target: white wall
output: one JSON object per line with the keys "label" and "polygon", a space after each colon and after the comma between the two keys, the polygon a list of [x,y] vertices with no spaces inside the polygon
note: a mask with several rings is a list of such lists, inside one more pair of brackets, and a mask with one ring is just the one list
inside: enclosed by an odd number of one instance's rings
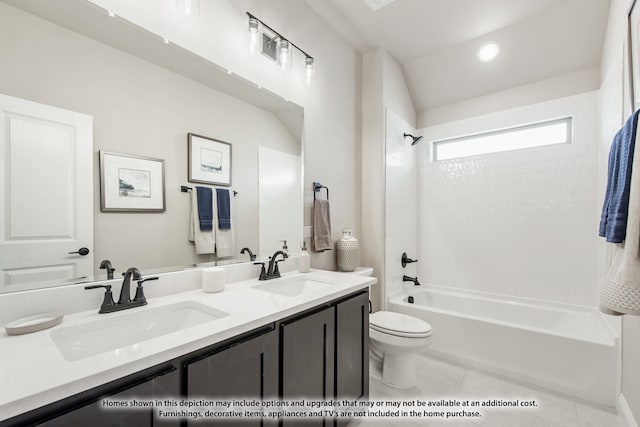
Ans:
{"label": "white wall", "polygon": [[[600,132],[598,142],[599,161],[598,166],[598,201],[603,200],[604,188],[607,175],[607,160],[610,145],[615,134],[622,125],[623,121],[630,112],[628,100],[628,87],[626,83],[627,71],[624,55],[626,45],[627,13],[632,2],[631,0],[611,0],[608,27],[602,57],[601,68],[600,113]],[[622,394],[636,422],[640,424],[640,316],[623,316],[622,323]],[[605,257],[604,252],[604,243],[600,240],[598,256],[598,283],[602,283],[604,276]]]}
{"label": "white wall", "polygon": [[[301,154],[299,143],[273,114],[166,70],[4,4],[0,2],[0,48],[5,66],[0,67],[0,93],[27,99],[91,115],[94,119],[94,193],[95,263],[106,258],[121,272],[134,264],[143,270],[211,261],[213,256],[196,256],[193,245],[187,241],[190,195],[180,192],[180,186],[187,183],[187,133],[191,132],[231,142],[233,166],[232,189],[237,191],[235,221],[243,226],[235,228],[237,250],[247,245],[257,252],[258,220],[256,215],[258,196],[258,146],[263,145],[297,155]],[[139,213],[104,213],[100,211],[99,195],[98,150],[165,159],[166,212],[149,214]]]}
{"label": "white wall", "polygon": [[[201,2],[201,15],[194,17],[183,16],[176,9],[174,0],[135,2],[124,0],[90,0],[96,4],[102,6],[154,33],[158,34],[279,95],[304,107],[305,112],[304,139],[304,160],[305,224],[311,225],[312,182],[317,181],[330,188],[332,233],[334,241],[340,238],[342,228],[353,228],[356,235],[360,235],[360,194],[358,185],[360,169],[355,157],[360,121],[356,99],[360,92],[359,54],[349,45],[304,2],[296,0],[277,0],[266,2],[255,0],[221,0]],[[259,55],[252,55],[244,48],[247,31],[247,11],[251,12],[305,50],[316,59],[315,82],[310,88],[305,85],[304,61],[300,54],[294,54],[291,70],[283,72],[272,62]],[[311,253],[313,267],[335,269],[335,250],[319,253]]]}
{"label": "white wall", "polygon": [[[427,140],[419,145],[418,188],[420,230],[418,250],[420,260],[418,267],[419,277],[425,283],[523,297],[594,306],[596,302],[596,241],[597,237],[596,194],[596,145],[598,102],[597,91],[450,123],[419,130]],[[429,154],[430,141],[560,117],[573,115],[573,143],[437,162],[431,162]]]}
{"label": "white wall", "polygon": [[422,128],[506,110],[578,94],[599,89],[600,83],[600,67],[595,67],[527,84],[462,101],[429,109],[418,114],[417,127]]}
{"label": "white wall", "polygon": [[362,264],[374,268],[374,274],[378,279],[378,290],[373,292],[372,299],[374,309],[384,308],[387,293],[385,279],[387,277],[385,260],[386,254],[386,231],[385,216],[387,192],[385,167],[387,127],[385,123],[387,110],[391,111],[400,119],[408,124],[412,130],[415,126],[415,110],[400,65],[391,55],[381,48],[367,53],[363,57],[362,116],[362,224],[364,232],[362,238]]}
{"label": "white wall", "polygon": [[386,189],[385,242],[385,277],[386,295],[390,296],[402,290],[404,286],[415,286],[410,282],[403,283],[402,278],[405,274],[411,277],[417,276],[417,264],[413,263],[403,268],[401,264],[402,253],[406,252],[409,258],[418,259],[417,245],[418,221],[418,186],[416,162],[418,146],[411,146],[409,139],[403,137],[404,132],[416,135],[413,126],[387,106],[386,111],[386,171],[385,175]]}

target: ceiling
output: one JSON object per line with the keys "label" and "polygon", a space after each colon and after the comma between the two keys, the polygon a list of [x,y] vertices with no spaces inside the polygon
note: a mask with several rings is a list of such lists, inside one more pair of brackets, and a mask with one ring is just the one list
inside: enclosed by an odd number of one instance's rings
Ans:
{"label": "ceiling", "polygon": [[[362,54],[381,46],[401,64],[417,112],[473,98],[506,89],[599,66],[608,16],[610,0],[397,0],[391,1],[339,0],[305,0],[308,4]],[[501,55],[492,63],[482,63],[476,59],[476,51],[485,41],[497,41],[501,47]],[[367,3],[375,4],[378,9],[374,11]]]}

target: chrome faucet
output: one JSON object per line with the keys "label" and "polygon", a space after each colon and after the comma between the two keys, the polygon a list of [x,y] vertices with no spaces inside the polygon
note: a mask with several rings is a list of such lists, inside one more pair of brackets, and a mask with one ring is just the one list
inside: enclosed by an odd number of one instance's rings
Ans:
{"label": "chrome faucet", "polygon": [[408,281],[413,282],[415,286],[421,285],[420,284],[417,277],[410,277],[406,275],[403,275],[403,282]]}
{"label": "chrome faucet", "polygon": [[[124,277],[118,302],[115,303],[112,296],[111,285],[96,285],[86,286],[85,289],[91,289],[104,288],[106,289],[103,302],[98,313],[109,313],[146,305],[147,303],[142,284],[147,281],[160,279],[157,276],[143,279],[138,269],[134,267],[128,269],[126,273],[124,273]],[[130,284],[132,278],[138,282],[134,299],[130,299]]]}
{"label": "chrome faucet", "polygon": [[[288,257],[281,249],[273,254],[273,256],[269,258],[268,269],[265,271],[265,262],[257,262],[253,265],[262,265],[259,280],[268,280],[281,277],[278,266],[278,262],[283,261]],[[278,260],[276,259],[278,255],[282,255],[283,259]]]}

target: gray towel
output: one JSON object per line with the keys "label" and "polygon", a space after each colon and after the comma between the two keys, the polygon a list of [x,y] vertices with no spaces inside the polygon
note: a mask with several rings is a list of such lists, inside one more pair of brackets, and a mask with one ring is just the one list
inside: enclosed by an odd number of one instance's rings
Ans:
{"label": "gray towel", "polygon": [[331,229],[330,220],[330,208],[328,200],[315,199],[314,202],[313,227],[313,248],[316,252],[320,252],[332,249]]}

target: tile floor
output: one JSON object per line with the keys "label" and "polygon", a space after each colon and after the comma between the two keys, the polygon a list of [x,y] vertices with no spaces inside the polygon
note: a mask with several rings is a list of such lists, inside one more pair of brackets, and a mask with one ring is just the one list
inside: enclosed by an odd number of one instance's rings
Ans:
{"label": "tile floor", "polygon": [[[546,391],[528,387],[503,378],[444,362],[427,356],[418,355],[416,368],[418,381],[417,387],[406,390],[395,389],[384,385],[373,373],[370,378],[370,400],[387,401],[400,401],[453,399],[460,400],[516,399],[536,401],[540,407],[529,409],[518,408],[500,409],[479,409],[483,414],[482,418],[466,419],[459,418],[446,420],[413,418],[355,419],[349,423],[348,427],[391,426],[419,425],[424,426],[476,427],[480,426],[495,427],[626,427],[622,418],[611,412]],[[458,408],[471,411],[476,408]],[[440,410],[446,411],[447,407]]]}

